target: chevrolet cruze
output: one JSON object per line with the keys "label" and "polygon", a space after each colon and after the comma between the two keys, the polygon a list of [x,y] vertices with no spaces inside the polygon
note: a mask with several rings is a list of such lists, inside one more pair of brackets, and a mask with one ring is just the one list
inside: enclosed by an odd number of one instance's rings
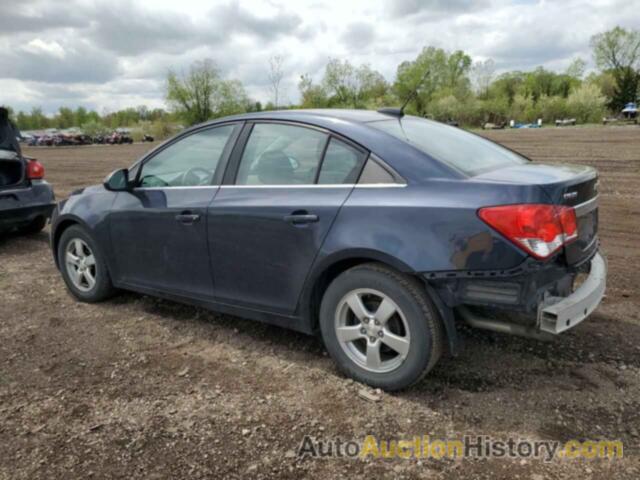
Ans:
{"label": "chevrolet cruze", "polygon": [[446,351],[455,355],[459,348],[457,321],[475,327],[537,338],[553,336],[582,322],[599,305],[605,291],[606,263],[598,251],[598,176],[592,167],[537,164],[512,151],[461,129],[387,109],[381,111],[311,110],[254,113],[220,119],[188,129],[151,151],[129,168],[113,172],[103,184],[78,190],[57,206],[52,219],[51,243],[56,263],[70,292],[81,302],[102,301],[121,288],[178,301],[310,333],[319,332],[331,357],[347,375],[373,386],[395,391],[419,381]]}

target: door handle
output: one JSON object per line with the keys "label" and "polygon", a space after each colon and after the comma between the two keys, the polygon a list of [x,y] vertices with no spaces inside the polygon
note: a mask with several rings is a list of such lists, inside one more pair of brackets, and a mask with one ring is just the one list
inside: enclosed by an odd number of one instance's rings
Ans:
{"label": "door handle", "polygon": [[197,222],[201,219],[199,214],[193,214],[189,212],[184,212],[175,216],[176,221],[177,221],[184,224],[192,224]]}
{"label": "door handle", "polygon": [[293,212],[292,214],[284,216],[284,221],[295,225],[313,223],[318,222],[319,218],[318,215],[312,214],[307,213],[309,212],[303,211],[298,212]]}

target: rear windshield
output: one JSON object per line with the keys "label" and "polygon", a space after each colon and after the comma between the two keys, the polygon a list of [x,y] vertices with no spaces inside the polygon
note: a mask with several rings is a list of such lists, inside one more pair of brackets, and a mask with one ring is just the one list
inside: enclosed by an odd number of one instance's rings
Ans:
{"label": "rear windshield", "polygon": [[511,151],[481,137],[457,128],[433,121],[414,117],[405,117],[401,119],[393,119],[368,123],[373,127],[395,136],[410,143],[430,156],[456,169],[469,176],[473,176],[488,171],[511,165],[527,163],[525,158]]}

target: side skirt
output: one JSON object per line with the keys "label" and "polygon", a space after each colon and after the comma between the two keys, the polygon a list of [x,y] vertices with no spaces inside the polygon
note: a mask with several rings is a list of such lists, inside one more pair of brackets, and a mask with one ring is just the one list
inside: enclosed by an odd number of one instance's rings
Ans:
{"label": "side skirt", "polygon": [[215,301],[210,299],[188,296],[176,293],[130,283],[121,282],[114,285],[118,288],[190,305],[200,307],[218,313],[232,315],[273,325],[289,329],[310,335],[315,334],[306,321],[297,316],[290,316],[243,307]]}

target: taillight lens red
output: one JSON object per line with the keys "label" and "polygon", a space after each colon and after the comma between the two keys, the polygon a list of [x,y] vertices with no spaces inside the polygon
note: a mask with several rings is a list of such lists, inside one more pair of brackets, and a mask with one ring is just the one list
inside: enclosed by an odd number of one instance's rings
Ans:
{"label": "taillight lens red", "polygon": [[31,180],[40,179],[44,178],[45,172],[44,168],[42,164],[36,160],[29,160],[27,163],[27,178]]}
{"label": "taillight lens red", "polygon": [[577,223],[574,207],[540,204],[519,204],[481,208],[478,212],[479,217],[490,226],[502,234],[518,246],[533,256],[540,259],[548,258],[565,244],[577,238]]}

